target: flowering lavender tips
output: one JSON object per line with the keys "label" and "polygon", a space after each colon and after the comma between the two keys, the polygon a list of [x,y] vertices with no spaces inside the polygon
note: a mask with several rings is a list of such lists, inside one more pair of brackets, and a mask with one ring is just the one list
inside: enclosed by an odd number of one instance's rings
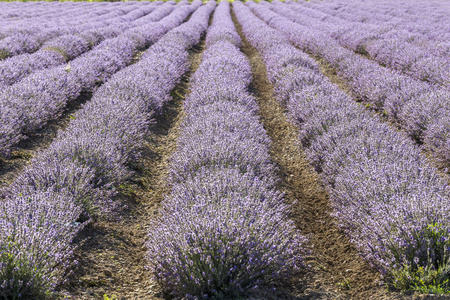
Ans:
{"label": "flowering lavender tips", "polygon": [[301,264],[304,238],[298,235],[291,221],[287,220],[288,206],[283,203],[282,195],[274,189],[277,181],[274,163],[270,161],[269,150],[270,141],[256,114],[257,106],[254,98],[248,93],[247,88],[251,80],[251,68],[249,62],[236,46],[241,43],[231,19],[229,2],[222,1],[215,11],[213,23],[208,32],[201,64],[192,76],[190,92],[185,102],[186,116],[182,123],[176,150],[171,159],[169,169],[172,192],[163,203],[160,214],[149,232],[148,252],[149,266],[166,293],[176,298],[196,299],[205,298],[229,298],[243,296],[252,291],[270,288],[289,277]]}
{"label": "flowering lavender tips", "polygon": [[[299,50],[290,45],[290,40],[294,41],[291,23],[268,9],[271,4],[259,5],[248,1],[247,6],[235,1],[234,6],[237,17],[249,42],[260,51],[270,73],[275,72],[270,78],[278,92],[277,97],[281,103],[286,103],[289,117],[299,126],[299,139],[307,151],[311,163],[320,174],[329,192],[335,215],[363,256],[393,282],[405,281],[402,274],[406,273],[410,278],[406,288],[410,288],[429,280],[426,273],[415,283],[411,278],[419,276],[421,268],[440,275],[448,269],[449,233],[449,206],[450,190],[444,178],[439,177],[437,170],[428,163],[418,147],[403,133],[393,129],[352,100],[313,67],[301,62],[279,65],[283,60],[273,59],[283,54],[272,55],[283,45],[292,50],[286,52],[286,57]],[[286,33],[284,39],[264,22],[253,14],[251,10],[271,25]],[[305,34],[303,42],[309,46],[311,40],[324,44],[312,35]],[[342,64],[349,60],[336,54],[335,64]],[[439,136],[445,136],[446,132],[434,127]],[[438,282],[426,284],[442,284],[445,278],[441,276]],[[290,74],[295,74],[295,86],[289,83],[294,79]],[[323,51],[330,55],[332,46]]]}
{"label": "flowering lavender tips", "polygon": [[[327,36],[326,31],[314,22],[314,26],[306,26],[302,14],[291,14],[287,8],[279,4],[266,6],[253,6],[255,13],[261,18],[267,21],[269,25],[282,31],[291,42],[314,55],[320,56],[338,71],[338,75],[344,78],[355,96],[367,103],[367,106],[377,109],[389,117],[391,121],[399,125],[415,139],[426,144],[426,148],[432,151],[437,161],[441,162],[448,168],[446,154],[450,152],[447,134],[442,131],[438,138],[444,141],[429,145],[429,139],[424,139],[425,135],[430,136],[436,133],[428,133],[428,124],[437,123],[444,116],[438,116],[434,113],[429,115],[426,122],[420,121],[422,113],[420,110],[424,100],[417,101],[417,99],[431,99],[427,105],[427,111],[449,110],[447,88],[414,79],[408,76],[381,66],[377,63],[344,48],[337,42]],[[292,22],[283,16],[287,16],[300,23]],[[417,127],[417,122],[421,122],[421,128]],[[301,36],[298,32],[302,32]]]}
{"label": "flowering lavender tips", "polygon": [[17,195],[2,202],[2,207],[0,211],[0,294],[4,299],[31,298],[37,297],[54,289],[55,285],[63,278],[64,270],[68,265],[68,260],[71,256],[73,249],[71,242],[75,235],[82,227],[76,220],[80,212],[80,208],[60,194],[52,192],[39,192],[32,195],[23,196]]}
{"label": "flowering lavender tips", "polygon": [[48,121],[53,120],[60,116],[63,110],[70,101],[74,101],[83,91],[93,91],[100,84],[108,80],[112,75],[130,64],[134,56],[138,51],[155,42],[170,29],[178,26],[190,11],[190,5],[185,8],[181,5],[173,15],[168,16],[174,9],[172,4],[168,3],[159,7],[150,14],[142,18],[150,21],[164,18],[155,24],[149,23],[145,25],[139,25],[140,31],[126,31],[116,38],[107,39],[90,51],[78,57],[65,66],[57,66],[49,69],[36,72],[14,85],[6,88],[0,93],[0,120],[3,120],[0,124],[0,155],[7,157],[15,145],[29,134],[34,132],[46,125]]}
{"label": "flowering lavender tips", "polygon": [[[77,221],[83,221],[94,215],[109,213],[118,204],[112,201],[116,187],[131,173],[126,165],[139,156],[139,150],[157,107],[169,99],[169,94],[181,77],[183,73],[168,73],[158,79],[160,70],[185,70],[187,63],[186,49],[177,48],[170,57],[157,51],[158,47],[163,47],[162,43],[170,43],[169,38],[163,39],[153,48],[138,63],[113,75],[109,81],[95,92],[92,100],[76,113],[64,132],[59,132],[58,136],[47,149],[42,150],[31,160],[29,165],[3,193],[6,211],[0,210],[0,275],[3,293],[10,297],[34,298],[53,291],[55,287],[63,282],[66,268],[73,264],[71,256],[73,250],[72,239],[81,226]],[[186,40],[191,41],[205,30],[205,23],[214,7],[214,3],[200,7],[202,3],[195,0],[191,5],[181,4],[165,20],[166,31],[176,28],[190,14],[195,11],[189,22],[184,25]],[[125,78],[130,82],[137,77],[142,79],[140,90],[138,84],[132,90],[118,83]],[[42,219],[30,218],[29,224],[22,222],[22,218],[32,216],[29,211],[42,211]],[[147,83],[159,91],[152,98],[147,97],[148,87]],[[13,236],[10,232],[14,232],[11,228],[26,228]],[[40,220],[41,227],[35,227],[35,220]],[[184,33],[180,29],[174,29],[174,33]],[[40,253],[34,253],[34,249],[41,249]],[[152,69],[153,62],[159,63]],[[14,240],[21,241],[18,245]]]}

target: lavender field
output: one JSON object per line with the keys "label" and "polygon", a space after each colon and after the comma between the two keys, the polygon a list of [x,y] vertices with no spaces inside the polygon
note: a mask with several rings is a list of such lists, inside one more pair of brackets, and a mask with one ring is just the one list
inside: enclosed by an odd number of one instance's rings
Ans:
{"label": "lavender field", "polygon": [[229,1],[183,1],[149,2],[0,2],[0,299],[450,299],[450,1],[395,0]]}

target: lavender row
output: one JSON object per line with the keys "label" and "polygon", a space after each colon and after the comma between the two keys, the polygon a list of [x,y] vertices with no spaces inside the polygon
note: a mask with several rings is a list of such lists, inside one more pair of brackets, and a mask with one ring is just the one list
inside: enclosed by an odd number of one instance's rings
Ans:
{"label": "lavender row", "polygon": [[[188,47],[201,36],[195,29],[201,27],[213,8],[211,4],[198,9],[188,22],[172,30],[148,50],[140,62],[119,72],[97,91],[92,100],[76,113],[65,131],[60,132],[49,148],[39,152],[29,165],[3,193],[2,209],[0,213],[0,281],[2,297],[18,299],[39,298],[42,294],[51,292],[58,285],[64,282],[64,272],[74,263],[71,259],[73,251],[72,239],[92,215],[107,214],[117,205],[112,200],[118,185],[130,175],[127,164],[139,157],[139,150],[148,132],[148,128],[155,111],[169,98],[170,90],[174,87],[188,67],[186,54],[183,47]],[[185,9],[177,10],[178,18],[184,18],[203,4],[196,0],[190,6],[183,2]]]}
{"label": "lavender row", "polygon": [[290,277],[300,264],[303,238],[297,234],[292,222],[287,219],[288,206],[283,203],[282,196],[275,188],[277,180],[274,165],[270,159],[269,150],[270,140],[256,114],[258,108],[255,100],[247,90],[252,78],[250,62],[236,47],[241,41],[231,19],[228,1],[221,1],[215,12],[214,19],[206,37],[206,48],[200,65],[190,81],[190,92],[185,102],[185,117],[180,127],[180,136],[177,142],[177,147],[169,163],[169,183],[172,188],[170,196],[163,201],[159,216],[149,231],[148,257],[152,271],[165,292],[176,299],[228,299],[242,297],[250,292],[270,288]]}
{"label": "lavender row", "polygon": [[445,88],[437,88],[424,82],[415,81],[409,77],[387,69],[344,48],[331,40],[327,36],[288,20],[265,7],[258,5],[251,8],[261,18],[267,21],[269,25],[283,32],[293,44],[314,55],[321,57],[338,71],[338,75],[344,77],[354,95],[367,103],[366,105],[380,111],[388,116],[391,121],[397,124],[414,139],[424,143],[424,147],[432,153],[438,163],[446,167],[450,166],[450,113],[450,92]]}
{"label": "lavender row", "polygon": [[[431,42],[425,37],[395,27],[387,28],[383,26],[359,24],[354,22],[346,22],[335,18],[331,21],[329,21],[332,17],[321,16],[315,17],[308,16],[311,10],[307,11],[306,8],[300,7],[297,9],[288,9],[292,6],[283,5],[280,1],[274,1],[277,5],[271,6],[271,9],[293,21],[298,23],[306,27],[319,31],[336,40],[340,45],[358,53],[367,54],[374,60],[383,65],[393,69],[398,70],[416,79],[426,81],[434,84],[448,86],[450,85],[450,60],[448,55],[450,52],[445,54],[441,52],[435,42]],[[418,42],[421,46],[415,45],[410,41]]]}
{"label": "lavender row", "polygon": [[[183,3],[178,4],[178,8],[172,13],[175,6],[171,3],[166,3],[145,17],[146,25],[142,25],[127,31],[115,38],[106,40],[90,51],[72,61],[68,66],[58,66],[50,69],[39,71],[25,78],[19,83],[4,89],[0,94],[0,155],[8,156],[15,145],[21,140],[25,139],[28,134],[32,133],[46,125],[48,121],[57,119],[61,114],[68,103],[77,99],[82,92],[91,91],[118,71],[131,63],[134,56],[138,51],[146,48],[156,41],[168,31],[182,22],[185,11],[191,9]],[[162,19],[158,22],[150,22]]]}
{"label": "lavender row", "polygon": [[[29,28],[20,26],[26,24],[26,20],[37,25],[35,26],[42,26],[42,28],[46,28],[48,24],[50,24],[61,17],[68,17],[72,19],[69,15],[83,8],[83,5],[62,5],[62,4],[44,7],[44,6],[14,3],[15,4],[2,2],[0,11],[3,15],[0,21],[1,28],[0,31],[0,37],[8,36],[15,33],[28,31]],[[108,10],[97,5],[95,5],[92,11],[94,14],[101,13],[108,13]]]}
{"label": "lavender row", "polygon": [[108,25],[101,23],[95,25],[95,28],[90,28],[84,31],[81,31],[76,34],[64,35],[51,39],[43,44],[40,50],[32,54],[25,54],[19,55],[0,61],[0,87],[14,84],[33,72],[63,64],[68,61],[73,59],[86,52],[103,41],[107,39],[115,37],[132,27],[136,20],[150,13],[158,7],[155,5],[149,5],[139,9],[133,10],[125,15],[114,18],[108,21]]}
{"label": "lavender row", "polygon": [[[31,53],[37,51],[43,44],[47,40],[66,34],[75,34],[84,28],[95,28],[96,23],[89,24],[89,22],[85,23],[91,16],[89,15],[85,16],[87,7],[83,7],[73,12],[66,12],[62,19],[70,18],[68,20],[64,20],[66,24],[62,23],[63,20],[55,21],[51,27],[43,30],[40,26],[36,26],[32,23],[25,26],[31,26],[31,29],[6,37],[0,40],[0,59],[2,59],[24,53]],[[123,14],[135,9],[134,5],[125,7],[121,14]],[[117,14],[117,12],[112,11],[111,14]],[[106,17],[110,16],[110,12],[104,16],[106,16]],[[76,20],[70,22],[71,18]],[[69,17],[75,15],[76,17]]]}
{"label": "lavender row", "polygon": [[[301,7],[308,7],[312,8],[316,11],[326,13],[335,20],[340,19],[353,22],[366,24],[370,28],[382,26],[381,32],[388,32],[393,29],[401,31],[399,38],[409,37],[408,41],[417,46],[426,48],[432,43],[431,50],[433,54],[442,56],[447,59],[450,52],[450,39],[449,27],[446,21],[449,8],[444,2],[430,1],[425,4],[418,1],[403,2],[390,3],[383,12],[378,11],[376,2],[367,3],[369,6],[360,7],[363,2],[355,3],[335,3],[334,8],[328,7],[328,3],[324,3],[320,5],[316,3],[305,3],[301,2]],[[402,16],[401,9],[403,5],[408,13]],[[354,7],[359,7],[358,11],[352,11]],[[373,8],[375,12],[371,12],[369,8]],[[394,15],[388,18],[389,13]],[[345,18],[341,17],[344,12]],[[434,7],[434,9],[428,10]]]}
{"label": "lavender row", "polygon": [[[393,129],[359,105],[321,74],[316,63],[309,56],[292,46],[284,36],[251,13],[250,9],[239,2],[234,2],[235,12],[249,42],[259,50],[266,64],[270,80],[275,86],[277,99],[286,105],[289,115],[299,128],[299,140],[305,148],[311,163],[320,174],[328,190],[334,209],[334,215],[364,257],[385,275],[387,279],[402,288],[410,288],[419,285],[445,284],[445,274],[448,269],[450,242],[450,190],[445,181],[423,156],[419,148],[403,134]],[[249,2],[249,7],[256,10],[256,4]],[[436,282],[431,281],[430,276],[435,276]]]}
{"label": "lavender row", "polygon": [[[0,33],[1,38],[12,36],[19,33],[27,34],[46,35],[48,30],[52,30],[56,32],[59,30],[64,32],[68,30],[73,31],[77,30],[76,26],[85,26],[90,22],[96,22],[101,19],[114,18],[127,13],[134,9],[145,7],[149,3],[141,3],[131,2],[120,5],[99,5],[94,3],[74,6],[62,6],[58,8],[51,9],[47,8],[48,14],[41,17],[37,16],[37,12],[30,11],[30,16],[26,17],[19,17],[16,21],[4,19],[0,23],[1,26]],[[20,11],[25,11],[23,3]]]}
{"label": "lavender row", "polygon": [[447,17],[449,8],[448,3],[441,1],[427,1],[426,3],[419,1],[399,1],[395,3],[388,2],[371,1],[363,2],[356,0],[343,2],[338,1],[322,3],[315,2],[305,3],[299,2],[303,6],[310,7],[345,20],[356,21],[356,22],[372,24],[387,23],[395,24],[398,28],[403,28],[411,32],[423,34],[430,38],[444,41],[448,40],[448,24],[445,22]]}
{"label": "lavender row", "polygon": [[[404,37],[398,36],[411,44],[420,47],[426,47],[433,45],[439,48],[446,39],[446,32],[445,27],[441,19],[446,15],[438,16],[433,12],[433,18],[427,18],[423,16],[413,16],[409,15],[405,18],[392,18],[388,20],[383,20],[367,21],[375,14],[370,12],[366,9],[353,13],[351,18],[347,19],[342,19],[329,12],[321,10],[325,6],[300,3],[297,5],[290,5],[288,6],[296,11],[301,11],[312,17],[337,24],[338,25],[353,24],[358,27],[375,30],[380,34],[386,35],[391,31],[395,31],[405,35]],[[389,12],[396,12],[399,8],[393,7]],[[372,37],[379,37],[377,34]],[[363,34],[369,34],[367,31]],[[438,29],[439,26],[444,28]]]}

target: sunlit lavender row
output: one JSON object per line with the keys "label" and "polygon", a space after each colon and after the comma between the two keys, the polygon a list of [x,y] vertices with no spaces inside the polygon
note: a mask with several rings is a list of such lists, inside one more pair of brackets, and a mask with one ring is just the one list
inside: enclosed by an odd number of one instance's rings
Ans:
{"label": "sunlit lavender row", "polygon": [[283,203],[282,196],[275,188],[277,179],[269,153],[270,140],[256,114],[257,106],[255,99],[246,91],[252,79],[249,61],[239,50],[240,38],[231,20],[229,3],[223,0],[215,11],[213,23],[208,32],[201,63],[190,82],[190,92],[184,104],[186,114],[182,122],[176,151],[171,157],[169,169],[172,192],[163,202],[159,217],[149,231],[148,254],[151,269],[166,293],[177,299],[236,299],[252,292],[269,289],[289,278],[300,265],[303,239],[297,234],[292,222],[287,219],[288,207]]}
{"label": "sunlit lavender row", "polygon": [[[450,164],[450,28],[447,20],[450,4],[444,1],[332,0],[258,2],[172,1],[109,3],[0,3],[0,247],[0,299],[42,299],[68,296],[74,287],[76,296],[91,294],[80,285],[89,284],[79,272],[97,272],[89,265],[76,268],[75,256],[92,257],[91,248],[79,254],[79,240],[105,224],[123,229],[124,236],[131,232],[134,246],[144,231],[149,234],[136,251],[146,254],[146,262],[140,264],[143,291],[169,299],[204,299],[283,298],[335,283],[329,270],[319,270],[303,264],[304,260],[331,265],[315,235],[325,227],[340,236],[349,235],[339,247],[356,250],[372,267],[360,271],[382,276],[381,281],[391,288],[437,294],[450,294],[450,188],[448,184]],[[278,176],[290,161],[282,159],[280,170],[276,164],[279,145],[273,145],[266,131],[283,133],[270,122],[271,114],[257,106],[273,95],[298,133],[299,158],[312,166],[307,179],[281,180]],[[147,183],[156,180],[165,187],[146,186],[139,195],[119,193],[123,186],[134,185],[134,172]],[[142,283],[122,283],[105,273],[119,294]],[[271,85],[263,88],[253,80],[252,67],[259,77],[264,66]],[[135,168],[148,144],[155,144],[143,167]],[[122,220],[132,216],[137,234]],[[312,191],[320,196],[304,197],[297,189]],[[170,126],[168,135],[160,133],[159,126]],[[97,292],[103,288],[103,277],[98,276]],[[103,299],[118,298],[106,289]],[[169,190],[159,204],[159,190]],[[339,269],[353,263],[338,261]],[[303,227],[302,219],[316,223]],[[145,166],[156,164],[158,168],[145,170]],[[314,278],[314,287],[303,286]],[[132,215],[126,201],[133,201]],[[308,241],[304,235],[307,229],[312,238]],[[341,289],[335,293],[346,297],[346,292]],[[120,251],[92,247],[99,251]],[[354,259],[367,266],[359,256]]]}
{"label": "sunlit lavender row", "polygon": [[184,1],[176,5],[169,2],[159,6],[149,14],[139,19],[139,26],[130,28],[118,36],[104,41],[90,51],[71,61],[69,65],[58,66],[36,72],[14,85],[4,88],[0,93],[0,156],[8,156],[15,145],[32,133],[43,127],[51,120],[57,119],[61,115],[68,103],[75,101],[84,92],[91,92],[115,73],[131,63],[135,55],[159,39],[162,35],[175,26],[174,22],[182,23],[175,10],[183,10]]}
{"label": "sunlit lavender row", "polygon": [[[127,165],[138,156],[154,112],[160,110],[164,103],[170,99],[169,94],[187,69],[185,48],[199,40],[200,34],[192,29],[200,26],[211,11],[213,4],[197,10],[188,22],[168,33],[145,53],[139,63],[127,68],[116,74],[96,92],[92,100],[76,113],[65,131],[61,132],[48,148],[39,152],[29,165],[3,193],[2,206],[0,213],[0,275],[1,295],[7,299],[29,299],[40,298],[45,293],[50,292],[66,278],[65,270],[74,263],[71,258],[74,246],[72,242],[74,237],[92,215],[109,213],[116,205],[111,200],[117,186],[131,174]],[[186,2],[180,2],[179,6],[164,22],[164,28],[175,28],[203,3],[195,1],[190,5]]]}
{"label": "sunlit lavender row", "polygon": [[[381,64],[409,75],[416,79],[427,81],[439,85],[450,86],[450,48],[444,49],[449,46],[448,41],[446,45],[442,42],[433,40],[427,35],[400,28],[391,23],[370,24],[341,19],[301,5],[285,5],[279,1],[275,1],[276,4],[285,8],[283,14],[292,20],[327,35],[331,39],[335,39],[340,45],[358,53],[364,54]],[[434,24],[428,24],[428,31],[437,34]],[[447,31],[440,34],[447,34],[450,27],[446,26]],[[418,21],[411,21],[414,25]],[[405,24],[404,19],[400,24]]]}
{"label": "sunlit lavender row", "polygon": [[[114,17],[107,14],[100,20],[96,22],[87,22],[89,26],[85,26],[74,34],[67,34],[56,37],[44,42],[39,51],[32,54],[25,54],[19,55],[0,61],[0,88],[6,85],[11,85],[19,81],[28,75],[39,70],[48,68],[63,64],[75,58],[88,51],[103,41],[107,39],[113,38],[121,34],[126,30],[143,24],[142,18],[156,9],[163,2],[155,2],[150,5],[141,5],[137,7],[131,7],[127,10],[119,10],[122,14]],[[149,22],[149,19],[144,22]]]}
{"label": "sunlit lavender row", "polygon": [[258,16],[267,21],[269,25],[279,30],[288,37],[291,42],[300,48],[316,56],[321,57],[338,71],[338,75],[345,79],[353,94],[360,99],[367,102],[367,106],[374,108],[388,116],[391,121],[397,124],[415,140],[424,143],[424,147],[432,153],[437,161],[448,168],[450,164],[450,91],[446,88],[439,88],[424,82],[415,80],[409,77],[383,67],[376,63],[344,48],[334,41],[329,39],[326,35],[312,28],[295,23],[274,12],[281,12],[286,9],[278,5],[256,5],[253,10]]}
{"label": "sunlit lavender row", "polygon": [[[448,48],[449,37],[448,22],[446,22],[450,7],[448,1],[432,0],[424,2],[419,0],[407,1],[397,1],[393,2],[389,0],[377,1],[361,1],[355,0],[353,1],[332,1],[322,2],[318,1],[304,2],[298,2],[304,6],[313,8],[345,20],[378,25],[383,24],[393,25],[399,28],[404,29],[410,32],[424,35],[432,41],[440,41],[446,44]],[[419,39],[420,42],[425,42]]]}
{"label": "sunlit lavender row", "polygon": [[[147,6],[147,4],[141,4],[131,3],[123,6],[120,10],[114,6],[100,6],[92,7],[84,5],[66,9],[59,8],[55,8],[53,13],[46,14],[45,18],[38,18],[34,17],[26,18],[21,18],[17,21],[11,20],[11,18],[6,17],[0,21],[0,37],[0,59],[9,57],[24,53],[31,53],[36,51],[45,45],[45,42],[57,37],[69,34],[77,34],[84,30],[95,28],[106,22],[107,23],[106,19],[115,17],[129,12],[141,6]],[[10,9],[9,6],[3,5],[6,12]],[[48,8],[50,12],[53,9]]]}
{"label": "sunlit lavender row", "polygon": [[299,138],[316,170],[321,174],[335,209],[335,215],[363,256],[385,275],[393,276],[399,287],[417,284],[445,284],[446,274],[449,266],[450,234],[449,189],[446,182],[428,162],[414,143],[403,134],[390,127],[355,102],[319,72],[317,64],[307,55],[290,44],[289,40],[252,13],[249,7],[261,16],[265,13],[257,4],[248,2],[248,7],[241,3],[234,2],[235,11],[246,37],[261,53],[266,63],[270,81],[274,83],[278,100],[285,104],[292,119],[299,126]]}

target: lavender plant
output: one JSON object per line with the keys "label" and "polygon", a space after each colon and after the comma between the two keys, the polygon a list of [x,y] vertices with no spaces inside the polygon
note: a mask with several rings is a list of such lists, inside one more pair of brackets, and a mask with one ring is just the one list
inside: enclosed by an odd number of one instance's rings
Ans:
{"label": "lavender plant", "polygon": [[39,192],[29,196],[16,195],[2,202],[0,214],[0,296],[4,299],[27,299],[38,298],[54,289],[55,285],[64,279],[64,270],[68,265],[68,259],[72,256],[73,248],[70,243],[78,231],[83,227],[75,221],[80,213],[80,207],[65,197],[53,192]]}
{"label": "lavender plant", "polygon": [[[428,289],[431,285],[448,291],[449,235],[448,202],[450,191],[444,179],[439,176],[437,170],[429,164],[415,144],[402,133],[394,130],[353,101],[314,68],[306,66],[311,61],[293,63],[285,66],[279,65],[278,61],[286,61],[296,50],[286,37],[280,39],[280,34],[254,15],[246,5],[234,2],[236,15],[248,40],[260,51],[269,71],[271,81],[280,92],[277,97],[280,102],[286,102],[289,116],[299,127],[299,139],[306,149],[312,164],[321,175],[330,195],[336,218],[365,258],[385,276],[386,281],[402,289]],[[270,11],[249,1],[248,6],[262,17],[270,19]],[[272,55],[275,49],[280,49],[281,45],[292,50],[284,52],[287,58],[283,60],[274,59],[282,54]],[[295,74],[296,85],[288,84],[284,76],[291,78],[289,74]],[[289,28],[288,23],[283,24],[279,18],[280,28]],[[272,70],[279,70],[277,74],[271,74]],[[272,43],[276,35],[278,43]],[[276,22],[274,17],[268,22]]]}
{"label": "lavender plant", "polygon": [[68,103],[77,99],[82,92],[93,91],[97,86],[110,78],[113,74],[122,69],[132,62],[133,57],[138,50],[143,49],[156,41],[170,29],[180,24],[189,9],[182,3],[172,15],[168,16],[175,9],[171,3],[160,6],[149,15],[143,18],[147,22],[167,16],[158,23],[147,23],[134,30],[126,31],[118,37],[106,40],[90,51],[72,61],[69,66],[58,66],[50,69],[37,72],[26,78],[17,84],[6,88],[0,93],[0,146],[0,156],[9,156],[14,146],[28,135],[45,126],[48,121],[58,118]]}
{"label": "lavender plant", "polygon": [[[40,151],[23,173],[18,176],[11,186],[2,191],[4,205],[0,209],[0,276],[2,297],[19,299],[42,298],[44,294],[53,292],[56,286],[64,282],[64,274],[72,264],[73,240],[74,236],[91,217],[109,213],[118,204],[111,200],[116,188],[130,173],[126,165],[139,155],[139,148],[148,132],[148,127],[156,109],[167,97],[160,99],[151,99],[144,97],[146,89],[145,82],[152,82],[162,70],[184,69],[186,63],[178,59],[180,53],[173,52],[173,60],[157,51],[159,45],[155,45],[155,51],[151,48],[148,55],[140,62],[112,77],[110,81],[99,89],[90,103],[77,112],[64,132],[60,132],[49,148]],[[191,40],[188,33],[195,30],[203,30],[209,14],[213,8],[212,4],[200,8],[202,1],[194,1],[191,5],[181,4],[167,20],[166,28],[175,27],[197,8],[198,12],[194,13],[189,22],[181,26],[187,31],[186,40]],[[182,74],[171,74],[179,78],[172,79],[169,87],[164,81],[168,77],[163,77],[154,83],[157,88],[168,93],[180,79]],[[143,80],[142,90],[128,90],[126,86],[117,84],[125,78],[132,83],[137,75]],[[180,29],[175,29],[159,42],[170,44],[170,36],[177,37]],[[166,63],[157,65],[155,69],[150,68],[152,61],[163,61]],[[181,54],[186,49],[180,49]]]}
{"label": "lavender plant", "polygon": [[270,141],[256,114],[258,105],[246,89],[251,81],[251,70],[249,62],[236,46],[242,43],[231,20],[228,2],[222,1],[216,9],[213,22],[206,37],[207,46],[200,65],[191,80],[191,91],[185,101],[186,116],[181,125],[181,131],[176,150],[171,159],[169,168],[172,191],[163,203],[159,216],[149,231],[148,252],[149,266],[165,293],[175,298],[198,299],[227,299],[245,296],[252,292],[273,288],[291,276],[301,265],[304,238],[298,234],[292,222],[287,219],[288,206],[283,203],[282,195],[275,188],[277,182],[276,169],[269,156]]}
{"label": "lavender plant", "polygon": [[[448,93],[445,87],[441,88],[422,82],[414,80],[409,77],[387,69],[342,47],[322,33],[317,30],[294,23],[275,13],[267,7],[257,6],[254,11],[259,17],[267,21],[269,25],[282,31],[290,41],[300,48],[325,59],[330,65],[338,70],[338,74],[346,80],[354,95],[366,103],[368,107],[374,108],[407,131],[407,133],[420,143],[425,143],[424,147],[432,151],[436,161],[441,162],[444,167],[448,168],[448,153],[450,153],[448,138],[444,131],[438,131],[430,124],[439,124],[441,119],[448,119],[448,113],[450,109],[448,105]],[[416,99],[431,99],[426,105],[426,111],[440,112],[438,114],[434,113],[426,118],[421,110],[424,106],[424,100],[416,101]],[[282,12],[278,6],[274,5],[274,10]],[[418,122],[422,123],[420,127],[416,126]],[[301,31],[301,36],[297,33]]]}

